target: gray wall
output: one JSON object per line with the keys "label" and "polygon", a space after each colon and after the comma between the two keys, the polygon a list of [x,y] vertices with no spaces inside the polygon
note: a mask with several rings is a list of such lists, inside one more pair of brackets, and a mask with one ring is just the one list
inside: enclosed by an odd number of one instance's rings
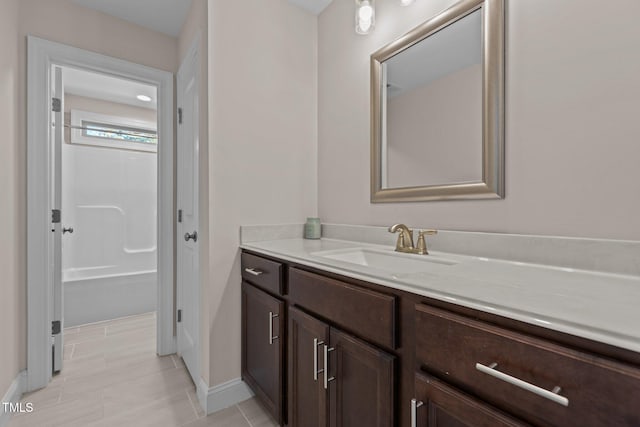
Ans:
{"label": "gray wall", "polygon": [[26,250],[21,225],[23,195],[19,191],[19,182],[26,174],[20,162],[20,146],[18,120],[18,82],[19,78],[18,33],[18,0],[2,0],[0,4],[0,78],[0,127],[2,134],[0,141],[0,215],[0,223],[4,225],[3,235],[0,241],[0,326],[0,365],[0,400],[20,371],[26,367],[26,322],[25,263],[24,254]]}
{"label": "gray wall", "polygon": [[366,37],[355,35],[353,28],[353,3],[348,1],[334,1],[319,18],[319,135],[319,213],[324,222],[355,224],[387,225],[400,221],[416,226],[450,229],[640,240],[640,142],[640,122],[638,112],[640,96],[640,27],[637,23],[640,7],[638,0],[615,0],[605,4],[595,0],[508,0],[506,34],[506,199],[493,201],[465,201],[404,204],[369,204],[369,57],[371,53],[450,5],[455,0],[430,0],[403,9],[394,1],[377,1],[376,29]]}

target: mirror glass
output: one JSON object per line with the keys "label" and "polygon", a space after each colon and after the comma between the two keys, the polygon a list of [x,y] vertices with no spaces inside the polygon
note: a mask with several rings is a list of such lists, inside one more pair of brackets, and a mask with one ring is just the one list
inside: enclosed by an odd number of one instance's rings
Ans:
{"label": "mirror glass", "polygon": [[387,120],[383,135],[382,155],[383,163],[382,188],[411,187],[427,184],[449,184],[467,182],[480,182],[482,178],[482,13],[477,10],[383,62],[382,87],[384,101],[381,105]]}
{"label": "mirror glass", "polygon": [[371,202],[409,202],[456,199],[495,199],[504,197],[504,0],[462,0],[371,55]]}

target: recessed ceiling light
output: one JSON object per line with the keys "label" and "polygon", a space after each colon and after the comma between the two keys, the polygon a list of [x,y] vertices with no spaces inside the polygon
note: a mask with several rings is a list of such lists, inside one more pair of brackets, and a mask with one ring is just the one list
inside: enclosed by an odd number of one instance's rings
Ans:
{"label": "recessed ceiling light", "polygon": [[137,95],[137,99],[144,102],[151,102],[152,98],[146,95]]}

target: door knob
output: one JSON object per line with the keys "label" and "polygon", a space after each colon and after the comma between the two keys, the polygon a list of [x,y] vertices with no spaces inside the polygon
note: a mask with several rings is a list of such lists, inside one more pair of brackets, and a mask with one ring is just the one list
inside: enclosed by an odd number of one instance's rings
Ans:
{"label": "door knob", "polygon": [[187,243],[191,238],[195,243],[197,240],[197,232],[195,231],[191,233],[185,233],[184,238]]}
{"label": "door knob", "polygon": [[74,231],[73,227],[68,227],[70,228],[63,228],[62,231],[63,234],[67,233],[71,233],[71,235]]}

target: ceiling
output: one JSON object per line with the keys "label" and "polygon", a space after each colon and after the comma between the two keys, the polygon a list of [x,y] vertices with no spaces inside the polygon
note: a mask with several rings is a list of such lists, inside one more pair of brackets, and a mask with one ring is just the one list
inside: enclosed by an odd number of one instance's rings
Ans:
{"label": "ceiling", "polygon": [[[178,37],[189,10],[192,0],[73,0],[74,3],[130,22],[155,31],[160,32],[173,37]],[[313,2],[313,0],[305,0],[308,2]]]}
{"label": "ceiling", "polygon": [[288,0],[289,2],[298,6],[316,15],[318,15],[330,4],[332,0]]}
{"label": "ceiling", "polygon": [[[190,8],[192,0],[71,0],[76,4],[116,17],[146,28],[174,37],[178,37]],[[304,9],[313,14],[319,15],[333,0],[287,0],[291,3]]]}
{"label": "ceiling", "polygon": [[[125,79],[114,77],[99,73],[75,69],[67,67],[63,67],[64,90],[66,94],[70,94],[141,107],[156,110],[157,108],[157,87]],[[141,101],[136,98],[137,95],[146,95],[152,98],[152,102],[147,102]]]}

